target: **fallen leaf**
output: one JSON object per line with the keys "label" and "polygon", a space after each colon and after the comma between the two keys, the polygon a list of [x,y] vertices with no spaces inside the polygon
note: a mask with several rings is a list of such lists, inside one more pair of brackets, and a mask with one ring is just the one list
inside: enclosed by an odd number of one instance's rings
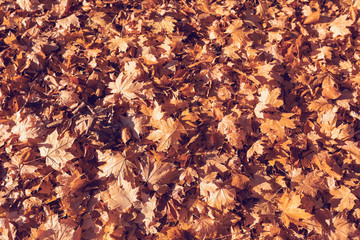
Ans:
{"label": "fallen leaf", "polygon": [[340,199],[340,201],[339,205],[334,209],[339,212],[343,212],[345,210],[352,210],[355,205],[355,201],[357,200],[357,197],[352,193],[350,189],[344,186],[339,187],[341,188],[329,190],[332,196],[333,194],[334,199]]}
{"label": "fallen leaf", "polygon": [[40,153],[41,156],[46,158],[46,165],[50,166],[54,169],[62,172],[62,168],[66,165],[66,163],[74,158],[74,155],[67,151],[65,151],[72,147],[72,145],[75,139],[67,135],[66,135],[62,138],[59,141],[58,137],[59,137],[57,130],[56,130],[51,133],[51,134],[47,136],[46,140],[39,149]]}
{"label": "fallen leaf", "polygon": [[307,220],[311,218],[312,216],[311,214],[300,208],[299,207],[301,204],[301,200],[300,195],[298,195],[294,192],[285,192],[282,196],[280,200],[278,205],[281,211],[282,211],[282,215],[281,217],[282,221],[286,227],[289,227],[290,223],[294,223],[296,225],[301,223],[301,219],[303,220]]}
{"label": "fallen leaf", "polygon": [[157,151],[163,151],[168,150],[171,145],[175,148],[177,147],[178,142],[181,138],[181,133],[185,133],[184,127],[182,125],[178,120],[175,121],[171,118],[167,118],[165,122],[165,120],[161,120],[159,121],[157,126],[158,130],[152,130],[147,138],[148,139],[157,142]]}

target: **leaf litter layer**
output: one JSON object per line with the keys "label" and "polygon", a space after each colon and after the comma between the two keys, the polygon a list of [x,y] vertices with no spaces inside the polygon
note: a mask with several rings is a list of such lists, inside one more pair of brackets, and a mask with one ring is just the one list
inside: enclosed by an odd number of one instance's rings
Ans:
{"label": "leaf litter layer", "polygon": [[359,87],[360,82],[359,21],[360,1],[251,1],[189,0],[175,1],[155,0],[137,1],[5,0],[0,2],[0,164],[0,239],[359,239],[360,202]]}

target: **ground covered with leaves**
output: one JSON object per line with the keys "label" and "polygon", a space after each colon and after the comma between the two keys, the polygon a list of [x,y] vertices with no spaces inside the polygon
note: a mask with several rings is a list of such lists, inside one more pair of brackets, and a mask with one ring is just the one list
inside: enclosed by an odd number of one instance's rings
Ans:
{"label": "ground covered with leaves", "polygon": [[360,81],[360,25],[359,20],[360,0],[300,1],[183,0],[179,1],[151,0],[139,1],[87,0],[1,0],[0,6],[0,239],[76,239],[359,239],[360,205],[359,87]]}

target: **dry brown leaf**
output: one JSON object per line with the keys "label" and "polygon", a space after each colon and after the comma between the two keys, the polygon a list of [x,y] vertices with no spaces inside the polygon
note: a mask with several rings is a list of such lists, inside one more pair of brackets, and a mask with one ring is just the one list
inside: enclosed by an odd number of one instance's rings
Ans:
{"label": "dry brown leaf", "polygon": [[138,197],[139,187],[133,188],[130,182],[124,180],[122,181],[121,182],[121,186],[117,186],[119,185],[113,183],[109,187],[108,191],[104,192],[103,192],[101,196],[104,202],[108,204],[106,205],[112,210],[118,209],[119,211],[124,212],[128,211],[130,208],[138,203]]}
{"label": "dry brown leaf", "polygon": [[172,118],[168,118],[165,122],[165,120],[161,120],[159,121],[157,126],[158,130],[154,130],[150,132],[149,136],[147,138],[150,140],[157,142],[157,151],[164,151],[168,150],[171,145],[175,148],[177,148],[177,146],[178,142],[181,138],[180,134],[185,133],[185,130],[181,123],[177,120],[175,122]]}
{"label": "dry brown leaf", "polygon": [[255,114],[258,118],[264,118],[264,115],[262,111],[271,106],[277,108],[283,105],[283,101],[278,99],[281,93],[281,90],[278,88],[272,90],[268,90],[270,89],[266,87],[262,87],[260,91],[259,103],[256,106],[254,110]]}
{"label": "dry brown leaf", "polygon": [[113,83],[112,81],[109,85],[110,90],[111,88],[111,93],[119,93],[126,98],[130,100],[138,98],[138,94],[140,94],[140,92],[143,86],[143,84],[139,82],[134,82],[134,76],[132,75],[126,76],[122,71]]}
{"label": "dry brown leaf", "polygon": [[303,23],[306,24],[313,24],[318,22],[320,18],[320,11],[316,11],[310,14],[310,15],[306,17]]}
{"label": "dry brown leaf", "polygon": [[162,185],[170,183],[177,177],[176,169],[173,164],[169,163],[165,163],[158,161],[153,160],[149,160],[145,162],[140,166],[141,172],[141,176],[144,181],[149,184],[151,189],[158,190]]}
{"label": "dry brown leaf", "polygon": [[154,33],[159,33],[163,31],[164,31],[170,34],[171,33],[174,31],[175,25],[174,23],[178,22],[172,17],[170,16],[165,16],[164,18],[160,17],[156,19],[155,20],[152,26],[153,26],[154,30],[153,29]]}
{"label": "dry brown leaf", "polygon": [[332,99],[336,99],[341,96],[341,94],[338,89],[338,87],[334,80],[330,76],[326,76],[328,77],[325,77],[322,83],[322,87],[323,89],[322,93],[324,97]]}
{"label": "dry brown leaf", "polygon": [[211,238],[215,237],[216,236],[216,232],[217,224],[216,220],[210,218],[206,216],[198,219],[196,219],[191,223],[192,227],[191,228],[191,232],[200,239]]}
{"label": "dry brown leaf", "polygon": [[353,21],[351,20],[345,20],[349,17],[346,15],[342,15],[337,18],[331,23],[330,31],[333,32],[333,37],[342,36],[344,36],[351,33],[349,29],[347,28],[353,24]]}
{"label": "dry brown leaf", "polygon": [[124,38],[116,36],[109,40],[109,44],[108,46],[111,51],[114,51],[119,50],[121,52],[126,52],[129,46],[129,42],[131,41],[131,38]]}
{"label": "dry brown leaf", "polygon": [[312,216],[311,214],[300,208],[299,207],[301,204],[301,197],[294,192],[285,192],[280,199],[278,204],[279,208],[282,212],[282,218],[281,216],[282,221],[286,227],[289,227],[290,223],[294,223],[296,225],[301,223],[301,220],[309,220]]}
{"label": "dry brown leaf", "polygon": [[262,155],[264,151],[264,147],[262,144],[261,146],[262,140],[257,140],[249,149],[247,152],[247,158],[251,158],[254,154],[261,155]]}
{"label": "dry brown leaf", "polygon": [[74,240],[80,240],[81,238],[81,229],[79,228],[75,229],[76,225],[77,224],[69,219],[63,220],[64,219],[59,219],[57,214],[53,214],[53,215],[48,216],[47,221],[43,224],[36,229],[38,230],[32,229],[32,234],[31,234],[34,239],[38,239],[51,240],[55,239]]}
{"label": "dry brown leaf", "polygon": [[129,167],[132,165],[121,153],[117,152],[114,153],[109,150],[104,152],[97,150],[98,158],[100,163],[104,163],[105,164],[99,166],[100,172],[98,172],[98,176],[101,177],[108,177],[112,175],[116,178],[123,177],[129,171]]}
{"label": "dry brown leaf", "polygon": [[38,0],[17,0],[16,2],[21,8],[22,9],[26,11],[34,11],[38,9],[40,4]]}
{"label": "dry brown leaf", "polygon": [[331,189],[330,192],[333,195],[334,199],[340,199],[340,201],[339,205],[334,209],[339,212],[343,212],[345,210],[352,210],[355,204],[355,202],[357,199],[357,197],[352,193],[350,189],[344,186],[342,186],[338,189]]}
{"label": "dry brown leaf", "polygon": [[74,14],[71,15],[67,17],[56,21],[56,28],[61,28],[69,30],[71,29],[71,27],[79,28],[80,26],[80,22],[78,17]]}
{"label": "dry brown leaf", "polygon": [[348,221],[343,215],[344,214],[337,214],[332,220],[332,221],[334,225],[334,229],[335,230],[331,231],[330,236],[332,240],[338,240],[347,239],[355,234],[356,234],[358,235],[358,231],[354,225],[354,224]]}
{"label": "dry brown leaf", "polygon": [[66,163],[74,158],[74,155],[66,150],[67,150],[72,147],[72,145],[75,139],[69,136],[68,134],[63,137],[59,139],[58,131],[56,130],[51,133],[51,134],[47,136],[46,140],[39,149],[40,153],[41,156],[46,158],[46,165],[50,166],[54,169],[62,172],[62,168],[66,165]]}

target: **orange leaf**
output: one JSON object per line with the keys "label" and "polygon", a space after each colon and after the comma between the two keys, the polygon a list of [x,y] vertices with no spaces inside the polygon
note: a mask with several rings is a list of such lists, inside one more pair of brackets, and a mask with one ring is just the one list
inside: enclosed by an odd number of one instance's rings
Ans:
{"label": "orange leaf", "polygon": [[156,142],[158,142],[157,147],[157,151],[164,151],[168,149],[171,145],[175,145],[174,147],[176,148],[176,145],[180,139],[181,139],[180,135],[181,133],[185,133],[185,131],[182,125],[178,120],[174,121],[172,118],[168,118],[166,121],[161,119],[157,126],[158,130],[152,131],[147,138]]}
{"label": "orange leaf", "polygon": [[305,21],[304,19],[304,24],[310,24],[317,23],[319,21],[320,17],[320,11],[317,11],[310,14],[310,15],[306,17]]}
{"label": "orange leaf", "polygon": [[285,192],[279,201],[278,207],[279,205],[279,207],[282,212],[282,216],[281,218],[283,222],[286,227],[289,227],[290,223],[294,223],[296,225],[301,224],[301,223],[300,219],[305,220],[309,220],[312,216],[312,215],[299,207],[301,204],[301,200],[300,195],[296,195],[295,192],[289,192],[291,193]]}

